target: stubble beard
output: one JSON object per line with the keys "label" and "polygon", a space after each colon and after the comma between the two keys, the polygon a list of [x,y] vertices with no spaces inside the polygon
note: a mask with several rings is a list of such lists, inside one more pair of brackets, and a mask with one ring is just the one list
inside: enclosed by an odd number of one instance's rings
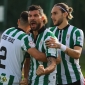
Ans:
{"label": "stubble beard", "polygon": [[31,28],[32,31],[38,31],[40,28],[41,24],[39,22],[35,28]]}
{"label": "stubble beard", "polygon": [[56,24],[54,25],[56,26],[60,26],[62,24],[63,20],[63,18],[60,18]]}

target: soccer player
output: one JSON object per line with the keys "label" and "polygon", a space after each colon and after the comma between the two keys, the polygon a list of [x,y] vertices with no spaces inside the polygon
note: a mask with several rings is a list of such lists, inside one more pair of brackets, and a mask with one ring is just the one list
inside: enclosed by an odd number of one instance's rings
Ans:
{"label": "soccer player", "polygon": [[50,28],[50,29],[56,36],[58,38],[57,43],[54,38],[51,38],[48,42],[47,40],[46,44],[48,47],[52,47],[55,48],[60,49],[59,52],[59,53],[61,57],[61,62],[62,63],[58,64],[57,69],[57,81],[58,85],[84,85],[84,79],[82,74],[80,65],[79,64],[79,59],[81,55],[83,44],[84,39],[84,35],[82,30],[72,25],[70,25],[68,21],[72,19],[73,18],[72,14],[71,14],[73,10],[72,7],[70,7],[64,3],[57,3],[59,4],[55,4],[52,9],[51,14],[52,14],[51,17],[55,26],[55,27]]}
{"label": "soccer player", "polygon": [[[32,55],[31,58],[31,62],[30,69],[30,73],[29,77],[31,85],[55,85],[56,81],[56,61],[57,53],[56,49],[46,47],[45,42],[47,39],[50,39],[50,37],[54,37],[55,38],[54,34],[48,29],[46,29],[45,24],[47,24],[43,21],[45,20],[44,15],[43,9],[39,6],[35,5],[33,5],[29,7],[28,10],[28,19],[31,29],[30,37],[31,35],[33,39],[36,44],[36,48],[41,52],[45,53],[46,55],[47,62],[42,62],[44,58],[41,56],[41,57],[37,57],[37,60],[34,56],[34,59]],[[42,58],[41,60],[40,58],[41,58]]]}
{"label": "soccer player", "polygon": [[28,17],[28,13],[27,11],[23,11],[20,16],[20,19],[18,19],[18,27],[12,27],[6,30],[2,33],[0,45],[0,85],[21,85],[19,84],[21,80],[21,71],[23,64],[24,60],[24,56],[27,51],[30,55],[37,57],[38,56],[44,57],[46,55],[40,52],[36,49],[35,48],[34,49],[35,45],[33,42],[31,37],[26,34],[26,33],[29,29]]}

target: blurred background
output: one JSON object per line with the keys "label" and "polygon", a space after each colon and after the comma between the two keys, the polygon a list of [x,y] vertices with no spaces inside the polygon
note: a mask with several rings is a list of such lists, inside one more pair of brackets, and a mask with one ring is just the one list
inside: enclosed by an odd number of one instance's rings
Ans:
{"label": "blurred background", "polygon": [[[25,10],[27,10],[28,7],[33,4],[40,5],[43,9],[45,13],[47,16],[48,20],[48,24],[46,25],[47,27],[52,26],[53,26],[53,24],[51,18],[51,10],[53,6],[53,5],[58,3],[63,2],[67,4],[72,7],[73,7],[73,11],[74,9],[73,14],[74,18],[70,21],[70,25],[71,24],[83,30],[83,31],[85,35],[85,20],[84,22],[85,18],[85,0],[0,0],[0,34],[6,29],[10,27],[17,27],[17,19],[18,19],[21,12]],[[85,77],[85,65],[84,67],[85,63],[85,41],[84,43],[84,48],[83,46],[82,56],[80,58],[80,63],[82,70],[82,71]]]}

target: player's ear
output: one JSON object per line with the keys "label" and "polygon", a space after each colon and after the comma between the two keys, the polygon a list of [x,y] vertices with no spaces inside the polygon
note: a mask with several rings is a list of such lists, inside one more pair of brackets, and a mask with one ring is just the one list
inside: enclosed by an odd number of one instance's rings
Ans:
{"label": "player's ear", "polygon": [[20,19],[18,19],[17,24],[18,26],[20,23]]}
{"label": "player's ear", "polygon": [[66,12],[62,14],[64,15],[62,16],[67,17],[68,15],[68,13]]}
{"label": "player's ear", "polygon": [[42,20],[46,19],[44,18],[46,17],[42,16]]}

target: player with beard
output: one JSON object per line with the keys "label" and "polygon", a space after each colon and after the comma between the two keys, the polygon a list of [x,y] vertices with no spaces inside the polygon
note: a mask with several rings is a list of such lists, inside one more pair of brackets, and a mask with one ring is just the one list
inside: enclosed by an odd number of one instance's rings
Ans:
{"label": "player with beard", "polygon": [[59,53],[61,57],[61,62],[62,63],[58,64],[57,69],[57,80],[58,78],[57,83],[59,85],[84,85],[84,80],[81,70],[79,63],[79,59],[81,55],[83,44],[84,39],[84,35],[82,30],[74,26],[69,24],[68,21],[72,19],[73,18],[72,14],[71,14],[73,10],[72,7],[70,7],[64,3],[58,3],[57,5],[56,3],[52,9],[51,14],[52,14],[51,17],[53,21],[53,24],[56,26],[49,29],[55,34],[58,39],[57,43],[56,40],[53,38],[49,39],[51,40],[46,41],[46,45],[49,47],[60,49],[59,52]]}
{"label": "player with beard", "polygon": [[[46,17],[44,13],[42,8],[41,7],[36,5],[33,5],[29,7],[28,12],[28,20],[31,28],[31,32],[30,35],[33,39],[36,44],[36,48],[41,52],[45,53],[46,54],[46,58],[42,57],[43,56],[35,58],[34,56],[34,59],[32,55],[30,58],[31,58],[30,73],[29,72],[30,76],[29,74],[30,84],[33,85],[55,85],[56,83],[56,69],[57,53],[56,49],[46,47],[45,42],[47,40],[51,38],[49,37],[53,37],[56,38],[52,32],[48,29],[46,29],[45,24],[47,23],[45,19],[46,19]],[[25,74],[24,77],[26,78],[28,77],[27,72],[27,68],[25,68],[24,73]],[[27,64],[27,59],[24,65],[26,67],[28,63]],[[47,62],[43,62],[45,61],[47,60]],[[42,58],[44,59],[41,59]]]}

